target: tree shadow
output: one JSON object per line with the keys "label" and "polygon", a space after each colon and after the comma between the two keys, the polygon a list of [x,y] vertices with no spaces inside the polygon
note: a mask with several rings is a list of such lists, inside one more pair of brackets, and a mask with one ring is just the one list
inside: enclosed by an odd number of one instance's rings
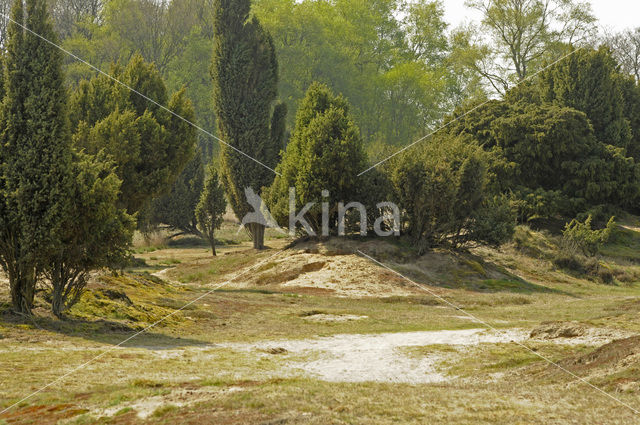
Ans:
{"label": "tree shadow", "polygon": [[402,257],[395,261],[392,256],[386,260],[397,264],[392,267],[418,283],[451,289],[462,289],[482,293],[495,293],[504,292],[522,294],[552,294],[576,297],[574,294],[560,289],[554,288],[531,282],[511,272],[504,267],[485,258],[468,252],[447,250],[430,251],[422,255],[409,259]]}
{"label": "tree shadow", "polygon": [[[145,331],[145,326],[132,326],[128,324],[116,321],[103,319],[91,320],[74,317],[68,317],[62,320],[43,312],[41,308],[34,309],[34,315],[30,317],[14,314],[6,305],[0,312],[0,325],[10,329],[25,325],[34,328],[74,338],[78,338],[103,344],[132,348],[140,348],[154,350],[165,350],[197,346],[203,347],[211,345],[209,342],[169,335],[152,330]],[[43,335],[42,339],[50,339],[48,335]]]}
{"label": "tree shadow", "polygon": [[454,289],[462,289],[484,293],[492,293],[507,292],[527,295],[536,294],[552,294],[576,297],[574,294],[560,289],[554,288],[531,282],[511,272],[504,267],[479,256],[469,253],[454,253],[458,260],[472,269],[477,269],[477,274],[466,279],[462,278],[454,282],[441,282],[438,286]]}

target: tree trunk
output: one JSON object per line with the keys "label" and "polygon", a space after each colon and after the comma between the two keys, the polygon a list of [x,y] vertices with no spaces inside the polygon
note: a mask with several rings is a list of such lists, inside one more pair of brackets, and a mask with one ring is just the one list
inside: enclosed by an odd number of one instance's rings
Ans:
{"label": "tree trunk", "polygon": [[206,235],[211,247],[212,251],[212,254],[215,258],[217,255],[216,248],[216,244],[215,237],[213,229],[212,231],[206,233],[208,234]]}
{"label": "tree trunk", "polygon": [[62,295],[59,291],[54,291],[52,295],[52,311],[53,313],[57,318],[61,319],[63,318],[64,302]]}
{"label": "tree trunk", "polygon": [[253,245],[254,249],[258,250],[262,250],[265,248],[264,243],[265,226],[261,224],[257,223],[252,223],[250,228],[253,241]]}
{"label": "tree trunk", "polygon": [[36,281],[35,280],[35,270],[29,270],[29,267],[22,267],[27,270],[19,270],[14,274],[9,276],[10,280],[10,288],[13,307],[16,313],[27,315],[31,315],[34,301]]}
{"label": "tree trunk", "polygon": [[210,239],[210,243],[212,250],[212,254],[215,258],[217,256],[216,249],[215,241],[212,237],[212,239]]}

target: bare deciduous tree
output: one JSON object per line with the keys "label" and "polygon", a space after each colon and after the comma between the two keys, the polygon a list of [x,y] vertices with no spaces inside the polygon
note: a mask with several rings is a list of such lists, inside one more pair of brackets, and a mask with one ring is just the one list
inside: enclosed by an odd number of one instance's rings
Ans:
{"label": "bare deciduous tree", "polygon": [[623,71],[635,77],[636,81],[640,81],[640,27],[634,29],[630,29],[617,33],[611,33],[606,35],[604,41],[611,49],[614,56],[620,64]]}

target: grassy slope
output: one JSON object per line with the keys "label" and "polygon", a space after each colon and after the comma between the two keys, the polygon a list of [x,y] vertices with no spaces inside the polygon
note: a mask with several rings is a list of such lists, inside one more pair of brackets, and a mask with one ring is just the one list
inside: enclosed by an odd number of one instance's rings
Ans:
{"label": "grassy slope", "polygon": [[[0,406],[10,404],[210,290],[246,268],[267,261],[255,271],[195,303],[163,323],[37,395],[0,420],[9,423],[176,423],[435,423],[576,423],[635,423],[631,412],[561,373],[556,373],[537,357],[512,344],[485,344],[464,352],[448,347],[419,347],[409,354],[420,357],[425,351],[442,350],[450,354],[442,369],[463,379],[435,385],[327,383],[303,377],[283,378],[278,372],[291,357],[238,352],[208,344],[322,336],[344,333],[371,333],[480,327],[455,310],[444,308],[431,295],[418,291],[406,297],[349,299],[306,288],[286,288],[270,283],[276,269],[268,258],[287,243],[273,236],[269,241],[272,250],[256,254],[249,249],[245,236],[228,227],[223,236],[228,243],[214,260],[203,245],[140,247],[138,256],[147,264],[122,276],[106,275],[96,279],[68,322],[55,321],[42,307],[35,322],[4,315],[0,324],[2,368],[0,372]],[[501,328],[522,327],[530,329],[545,321],[578,321],[588,325],[640,332],[640,250],[640,232],[628,225],[604,251],[602,264],[617,277],[613,285],[604,285],[595,277],[572,274],[553,268],[554,236],[520,227],[515,243],[498,250],[478,248],[467,254],[432,253],[420,259],[413,257],[409,247],[375,243],[331,242],[317,249],[318,255],[349,257],[356,247],[374,255],[482,320]],[[633,362],[615,370],[575,368],[577,372],[632,404],[637,404],[640,377]],[[570,368],[581,363],[577,360],[594,350],[585,346],[564,347],[538,342],[533,348]],[[316,313],[368,316],[359,321],[319,322],[307,319]],[[137,416],[139,401],[160,399],[162,403],[144,420]],[[149,275],[170,267],[160,278]],[[297,254],[286,251],[283,258]],[[388,279],[381,269],[380,279]]]}

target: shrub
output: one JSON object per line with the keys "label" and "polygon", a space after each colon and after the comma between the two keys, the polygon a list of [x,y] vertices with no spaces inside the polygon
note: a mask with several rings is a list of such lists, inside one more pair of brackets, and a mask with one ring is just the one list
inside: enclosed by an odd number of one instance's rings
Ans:
{"label": "shrub", "polygon": [[566,253],[562,253],[553,259],[552,263],[556,268],[576,272],[581,274],[585,273],[586,269],[584,263],[580,258],[575,255],[571,255]]}
{"label": "shrub", "polygon": [[457,247],[473,241],[498,244],[511,236],[513,232],[513,217],[506,205],[489,197],[486,174],[487,166],[487,156],[474,140],[466,136],[452,137],[443,136],[429,144],[420,152],[404,156],[396,161],[391,172],[391,181],[396,202],[403,212],[403,231],[413,239],[422,252],[431,247],[447,243]]}
{"label": "shrub", "polygon": [[534,190],[529,188],[521,187],[512,192],[510,203],[512,208],[516,213],[517,219],[519,223],[526,223],[538,219],[544,219],[551,218],[559,214],[565,208],[567,201],[565,196],[559,191],[549,191],[539,188]]}
{"label": "shrub", "polygon": [[498,196],[485,201],[484,205],[477,212],[473,214],[473,218],[468,230],[469,241],[481,242],[491,246],[498,246],[512,239],[515,232],[516,216],[506,197],[502,196]]}
{"label": "shrub", "polygon": [[[480,107],[454,112],[461,118],[449,126],[449,133],[455,136],[464,134],[475,138],[490,155],[491,160],[488,168],[489,184],[496,192],[515,193],[520,223],[532,218],[547,218],[558,214],[572,216],[595,205],[608,204],[636,212],[640,193],[640,165],[634,161],[635,150],[628,151],[628,124],[621,114],[622,100],[613,86],[615,78],[611,79],[614,69],[603,51],[575,55],[576,64],[550,69],[539,88],[542,96],[507,96],[504,101],[492,101]],[[592,74],[574,66],[578,63],[607,72]],[[593,101],[593,89],[600,84],[608,89],[597,93],[597,102]],[[634,116],[631,110],[629,118]]]}
{"label": "shrub", "polygon": [[[571,271],[581,275],[586,275],[596,277],[601,277],[602,269],[598,260],[594,258],[586,258],[581,255],[569,253],[562,251],[552,261],[553,265],[559,269]],[[604,276],[603,281],[607,278],[606,273],[603,273]],[[611,278],[613,279],[613,274]]]}
{"label": "shrub", "polygon": [[576,219],[567,224],[563,233],[563,247],[568,249],[572,252],[580,251],[587,256],[592,257],[597,255],[601,246],[607,243],[615,226],[615,222],[614,217],[611,217],[605,228],[598,230],[592,230],[591,225],[593,216],[589,215],[585,221],[581,222]]}
{"label": "shrub", "polygon": [[[318,234],[323,224],[321,206],[323,202],[329,203],[329,228],[334,234],[337,226],[338,202],[348,203],[357,200],[364,179],[357,174],[366,168],[366,159],[359,131],[353,120],[348,103],[343,97],[334,95],[328,87],[314,82],[310,87],[298,110],[295,127],[290,141],[277,168],[279,175],[268,190],[265,198],[275,220],[282,226],[287,226],[289,219],[289,189],[295,188],[295,204],[297,212],[310,202],[316,204],[304,215],[311,229],[295,229],[299,231],[310,230]],[[329,191],[329,197],[322,196],[325,190]]]}
{"label": "shrub", "polygon": [[601,267],[597,273],[598,277],[603,283],[608,284],[612,284],[614,281],[614,275],[612,271],[606,268],[602,267]]}

